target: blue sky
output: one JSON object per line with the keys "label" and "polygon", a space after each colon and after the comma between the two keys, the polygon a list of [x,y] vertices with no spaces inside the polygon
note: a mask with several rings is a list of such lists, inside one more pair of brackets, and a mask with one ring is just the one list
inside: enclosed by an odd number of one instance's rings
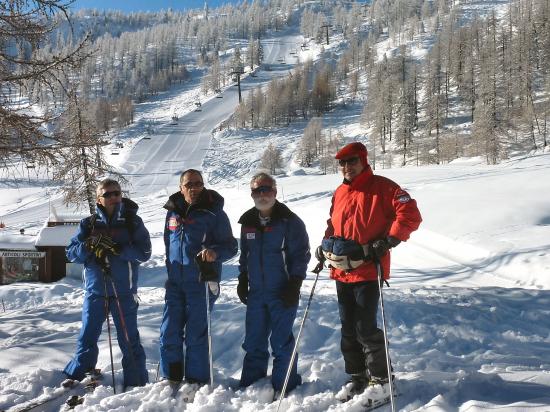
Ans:
{"label": "blue sky", "polygon": [[[158,10],[171,8],[175,10],[180,10],[196,8],[202,8],[204,4],[204,0],[119,0],[76,0],[71,7],[72,9],[89,8],[93,8],[101,10],[106,9],[112,9],[121,10],[126,12],[137,11],[158,11]],[[239,3],[239,0],[208,0],[207,3],[211,8],[230,3]]]}

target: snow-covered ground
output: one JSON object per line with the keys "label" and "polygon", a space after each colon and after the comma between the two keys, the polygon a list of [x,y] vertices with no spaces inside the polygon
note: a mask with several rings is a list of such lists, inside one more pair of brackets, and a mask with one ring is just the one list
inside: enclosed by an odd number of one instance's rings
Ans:
{"label": "snow-covered ground", "polygon": [[[396,401],[400,410],[480,410],[489,409],[550,411],[550,269],[550,212],[545,194],[550,193],[550,153],[512,160],[495,167],[460,161],[446,166],[381,170],[377,172],[400,182],[417,199],[424,218],[421,229],[395,250],[392,286],[385,291],[391,353],[398,379],[399,396]],[[137,199],[148,212],[144,219],[153,236],[154,256],[141,270],[140,330],[147,355],[151,384],[113,397],[111,387],[100,387],[86,401],[82,410],[184,410],[197,411],[276,410],[276,405],[268,403],[272,395],[267,378],[243,391],[235,389],[242,365],[245,309],[236,296],[236,261],[225,264],[221,294],[213,315],[214,334],[215,388],[203,387],[191,404],[168,397],[168,389],[155,381],[160,321],[163,306],[164,260],[161,233],[163,215],[160,199]],[[81,282],[69,279],[48,285],[23,283],[0,287],[7,312],[0,313],[0,409],[5,409],[52,389],[61,377],[59,371],[72,354],[80,324]],[[335,290],[325,271],[321,275],[301,340],[299,369],[305,382],[284,401],[285,409],[297,411],[360,410],[353,400],[344,406],[335,401],[334,394],[346,380],[339,348],[340,333]],[[309,170],[278,178],[279,197],[305,220],[313,248],[320,240],[330,204],[331,191],[340,183],[339,175],[321,175]],[[235,234],[238,233],[237,217],[252,204],[244,177],[215,187],[224,195]],[[211,149],[218,156],[253,163],[255,154],[246,155],[244,150],[232,151],[214,142]],[[110,371],[106,333],[100,341],[99,368]],[[313,282],[313,275],[305,283],[296,329]],[[123,380],[120,362],[114,363],[117,381]],[[117,348],[114,357],[121,360]]]}
{"label": "snow-covered ground", "polygon": [[[550,411],[550,192],[550,153],[541,153],[508,160],[497,166],[486,166],[481,159],[460,159],[448,165],[375,170],[401,184],[417,200],[424,219],[420,229],[394,251],[391,287],[384,290],[391,354],[397,378],[399,411],[521,411]],[[313,250],[324,232],[331,196],[341,179],[337,174],[322,175],[315,169],[301,169],[292,158],[306,122],[294,124],[282,131],[213,131],[224,113],[230,113],[235,102],[235,90],[224,90],[224,98],[203,102],[203,112],[181,111],[177,127],[168,124],[176,102],[194,101],[196,92],[188,84],[143,107],[138,119],[160,119],[152,139],[144,139],[144,122],[125,132],[126,151],[118,156],[118,164],[132,183],[130,191],[153,238],[153,257],[141,267],[139,326],[148,361],[150,384],[115,396],[110,385],[109,351],[106,332],[101,336],[98,366],[106,373],[104,383],[75,410],[100,411],[276,411],[268,378],[242,391],[237,388],[243,356],[245,306],[236,297],[237,258],[224,265],[221,293],[213,312],[214,388],[203,387],[190,403],[170,396],[170,389],[156,380],[165,273],[162,237],[164,214],[162,207],[168,195],[177,190],[178,172],[190,166],[201,166],[210,186],[223,194],[235,236],[239,234],[238,217],[252,205],[247,183],[267,143],[274,142],[282,151],[287,173],[278,176],[278,197],[305,220]],[[67,278],[54,284],[19,283],[0,287],[0,410],[17,410],[16,405],[53,392],[62,378],[60,371],[75,351],[83,294],[79,280]],[[347,380],[341,355],[338,310],[334,285],[322,271],[300,343],[298,368],[305,382],[283,401],[284,411],[361,411],[359,398],[342,405],[333,396]],[[56,196],[55,187],[22,179],[1,180],[0,214],[13,241],[21,224],[35,231],[48,215],[47,195]],[[360,105],[351,105],[327,115],[324,126],[343,131],[349,140],[364,136],[359,124]],[[300,42],[292,32],[279,37],[279,41],[266,40],[267,57],[276,63]],[[314,280],[312,274],[303,285],[302,301],[295,326],[296,333]],[[244,81],[251,85],[287,71],[290,65],[274,65],[273,71]],[[115,344],[115,379],[121,387],[122,375],[119,351]],[[39,410],[59,411],[64,397]]]}

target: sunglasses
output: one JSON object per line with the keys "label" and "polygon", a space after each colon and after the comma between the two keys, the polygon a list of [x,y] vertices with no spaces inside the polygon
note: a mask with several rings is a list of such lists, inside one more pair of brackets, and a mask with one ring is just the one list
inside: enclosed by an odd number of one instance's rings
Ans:
{"label": "sunglasses", "polygon": [[341,167],[345,166],[347,164],[351,166],[352,166],[358,163],[359,159],[359,157],[350,157],[352,158],[344,159],[339,159],[339,161],[338,162]]}
{"label": "sunglasses", "polygon": [[271,186],[270,186],[263,185],[256,188],[251,189],[251,191],[252,195],[256,195],[264,193],[269,193],[273,191],[273,187]]}
{"label": "sunglasses", "polygon": [[115,191],[110,191],[104,192],[101,196],[102,198],[106,198],[117,197],[121,196],[121,193],[123,193],[119,190],[113,190]]}
{"label": "sunglasses", "polygon": [[195,188],[200,188],[204,186],[204,183],[201,181],[197,181],[193,182],[188,182],[183,185],[184,187],[188,189]]}

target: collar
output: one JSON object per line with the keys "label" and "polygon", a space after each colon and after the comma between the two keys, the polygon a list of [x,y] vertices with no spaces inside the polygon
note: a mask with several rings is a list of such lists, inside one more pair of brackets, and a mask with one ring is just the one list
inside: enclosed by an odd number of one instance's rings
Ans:
{"label": "collar", "polygon": [[113,214],[109,219],[109,217],[106,210],[101,204],[97,203],[96,206],[96,213],[99,219],[104,222],[107,223],[112,220],[113,221],[119,219],[121,214],[122,207],[122,203],[117,204],[113,212]]}
{"label": "collar", "polygon": [[166,203],[163,207],[169,211],[174,211],[182,216],[186,216],[191,209],[205,209],[210,211],[214,211],[216,202],[220,203],[221,196],[215,191],[208,189],[203,189],[198,201],[192,205],[188,203],[181,192],[177,192],[171,195]]}
{"label": "collar", "polygon": [[[255,207],[253,207],[246,211],[240,218],[238,223],[246,226],[261,227],[259,212]],[[270,222],[277,220],[287,219],[293,216],[294,214],[287,206],[277,200],[276,200],[273,209],[272,213],[270,217]]]}
{"label": "collar", "polygon": [[351,182],[345,179],[343,180],[342,184],[347,186],[349,190],[356,190],[364,186],[371,178],[374,174],[370,165],[366,165],[368,166],[358,175],[354,178]]}
{"label": "collar", "polygon": [[[135,202],[128,198],[123,197],[121,202],[116,206],[111,219],[113,221],[115,218],[120,221],[121,217],[126,217],[131,214],[136,215],[139,207]],[[109,222],[109,218],[104,207],[98,203],[96,203],[96,213],[99,219],[105,222]]]}

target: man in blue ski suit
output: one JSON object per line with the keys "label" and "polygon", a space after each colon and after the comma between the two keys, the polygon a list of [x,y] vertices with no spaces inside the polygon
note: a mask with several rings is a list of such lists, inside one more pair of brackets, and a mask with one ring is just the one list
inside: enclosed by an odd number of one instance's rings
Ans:
{"label": "man in blue ski suit", "polygon": [[122,364],[124,375],[124,386],[144,386],[148,381],[145,352],[141,344],[137,324],[137,312],[138,308],[137,295],[138,271],[140,263],[147,261],[151,255],[151,247],[150,236],[141,219],[137,214],[138,205],[129,199],[123,198],[119,183],[112,179],[105,179],[97,186],[97,205],[95,214],[82,220],[77,233],[66,248],[66,254],[69,261],[84,264],[84,283],[85,293],[82,312],[82,326],[78,339],[76,354],[63,371],[70,380],[82,380],[86,373],[95,369],[98,357],[98,348],[97,344],[107,313],[111,313],[117,332],[118,343],[122,353]]}
{"label": "man in blue ski suit", "polygon": [[[292,329],[298,307],[301,284],[305,277],[310,256],[309,240],[303,221],[286,206],[276,200],[277,187],[275,179],[266,173],[260,173],[251,178],[251,193],[255,206],[243,214],[239,221],[241,225],[241,252],[239,264],[240,275],[237,291],[241,301],[247,305],[246,318],[246,332],[243,348],[246,352],[239,386],[246,387],[267,375],[269,355],[268,348],[268,337],[273,354],[272,384],[276,394],[282,389],[295,342]],[[297,372],[297,356],[290,374],[287,391],[291,391],[301,383],[301,377]]]}
{"label": "man in blue ski suit", "polygon": [[[180,180],[180,191],[171,195],[164,207],[167,211],[164,238],[166,250],[166,263],[168,274],[160,339],[160,375],[172,382],[181,382],[185,376],[185,381],[189,383],[207,383],[210,377],[209,368],[205,284],[199,281],[199,269],[194,258],[199,257],[205,262],[212,262],[217,272],[217,279],[209,282],[209,293],[210,311],[219,294],[219,284],[222,262],[234,256],[237,252],[237,240],[233,237],[229,219],[223,210],[224,200],[216,191],[205,189],[201,172],[190,169],[182,173]],[[185,358],[183,346],[184,342],[186,347]]]}

